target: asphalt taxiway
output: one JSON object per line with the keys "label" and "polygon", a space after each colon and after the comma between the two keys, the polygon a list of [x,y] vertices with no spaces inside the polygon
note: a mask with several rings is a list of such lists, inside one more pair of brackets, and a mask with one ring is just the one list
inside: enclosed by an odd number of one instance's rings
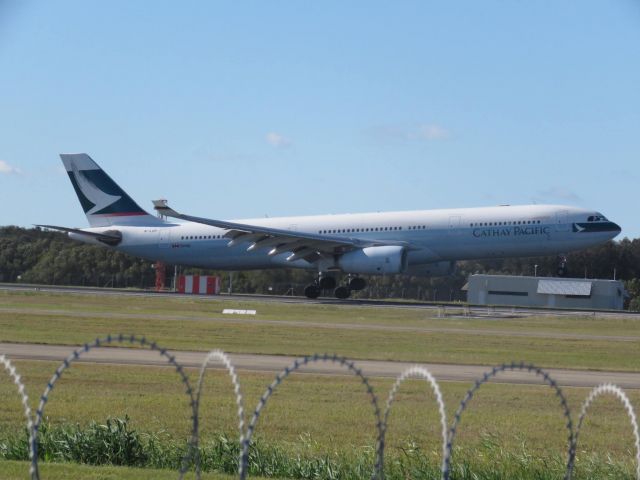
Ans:
{"label": "asphalt taxiway", "polygon": [[[592,387],[604,383],[612,383],[626,389],[640,389],[640,373],[628,372],[576,370],[566,369],[544,369],[560,386],[583,387]],[[167,361],[155,351],[138,348],[108,347],[99,347],[82,354],[79,362],[99,364],[109,364],[141,366],[168,366]],[[56,345],[0,343],[0,354],[4,354],[11,360],[62,361],[79,347]],[[228,354],[231,360],[237,370],[279,373],[294,362],[297,357],[276,355],[240,354]],[[419,365],[427,368],[438,381],[474,382],[492,369],[488,366],[427,363]],[[355,360],[356,365],[368,377],[396,377],[416,363],[366,360]],[[530,372],[517,370],[504,372],[494,380],[500,383],[535,385],[544,383],[541,378]],[[300,373],[335,375],[349,374],[343,366],[329,362],[320,362],[306,365]],[[208,352],[180,351],[169,351],[182,366],[195,368],[200,367]],[[211,368],[222,368],[219,364]]]}

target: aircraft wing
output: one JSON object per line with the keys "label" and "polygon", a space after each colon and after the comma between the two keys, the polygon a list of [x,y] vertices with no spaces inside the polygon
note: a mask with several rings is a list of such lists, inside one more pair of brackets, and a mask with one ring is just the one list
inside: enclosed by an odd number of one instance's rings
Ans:
{"label": "aircraft wing", "polygon": [[366,240],[344,236],[326,235],[280,229],[198,217],[179,213],[169,207],[164,200],[153,201],[156,210],[163,215],[188,221],[225,229],[229,230],[224,236],[230,239],[228,245],[232,246],[242,242],[250,244],[246,251],[269,247],[268,255],[274,255],[286,252],[292,252],[287,261],[303,259],[309,262],[313,262],[324,256],[338,255],[351,250],[374,246],[393,245],[405,245],[405,242],[387,242],[371,240]]}

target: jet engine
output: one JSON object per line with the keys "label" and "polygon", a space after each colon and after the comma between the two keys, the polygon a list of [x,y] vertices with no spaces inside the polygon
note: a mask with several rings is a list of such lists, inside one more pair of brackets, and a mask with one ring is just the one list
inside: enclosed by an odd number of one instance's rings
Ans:
{"label": "jet engine", "polygon": [[337,263],[341,270],[346,273],[363,274],[393,274],[404,273],[407,268],[407,253],[404,247],[398,246],[378,246],[374,247],[368,247],[343,254],[339,259]]}
{"label": "jet engine", "polygon": [[448,276],[453,275],[456,269],[456,261],[441,261],[430,263],[410,266],[404,273],[408,275],[427,277],[431,277]]}

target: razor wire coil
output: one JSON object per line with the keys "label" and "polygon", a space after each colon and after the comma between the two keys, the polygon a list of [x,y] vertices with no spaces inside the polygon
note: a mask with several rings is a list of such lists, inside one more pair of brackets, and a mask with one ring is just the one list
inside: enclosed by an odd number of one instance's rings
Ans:
{"label": "razor wire coil", "polygon": [[473,387],[468,390],[455,413],[453,422],[447,439],[446,452],[443,463],[442,476],[442,480],[449,480],[451,472],[451,460],[453,445],[457,431],[462,415],[467,408],[474,395],[482,386],[502,372],[517,370],[535,374],[536,376],[540,376],[547,385],[555,391],[556,395],[560,398],[560,402],[566,421],[566,428],[568,431],[568,449],[567,472],[564,478],[568,480],[570,462],[572,453],[574,432],[571,414],[566,398],[555,380],[553,380],[547,372],[542,369],[531,364],[513,362],[509,364],[502,364],[483,374],[481,378],[476,380]]}
{"label": "razor wire coil", "polygon": [[[190,383],[182,365],[176,361],[175,356],[171,355],[167,349],[159,347],[155,342],[150,342],[143,336],[121,334],[117,335],[109,335],[103,338],[96,338],[92,343],[85,343],[83,347],[74,350],[61,364],[56,370],[47,384],[43,394],[41,395],[33,426],[33,435],[30,448],[33,453],[31,460],[30,473],[32,480],[39,480],[38,463],[38,431],[43,418],[45,406],[56,383],[65,371],[70,368],[73,363],[95,348],[116,343],[127,343],[140,346],[158,352],[176,371],[185,387],[185,394],[189,397],[193,432],[197,429],[197,422],[196,403]],[[179,475],[184,475],[194,451],[193,445],[191,442],[182,463]]]}
{"label": "razor wire coil", "polygon": [[278,374],[262,395],[254,412],[247,429],[244,441],[241,447],[241,459],[240,480],[245,480],[248,474],[248,465],[249,451],[251,440],[261,413],[270,397],[272,396],[278,386],[293,373],[310,363],[323,362],[329,362],[337,364],[345,368],[359,378],[365,386],[372,405],[374,409],[374,415],[376,418],[376,426],[378,433],[376,449],[376,462],[372,476],[373,479],[382,478],[381,452],[383,451],[383,444],[384,440],[383,433],[382,421],[377,399],[373,389],[370,384],[368,379],[354,363],[346,358],[334,354],[330,355],[326,354],[315,354],[298,359]]}
{"label": "razor wire coil", "polygon": [[28,449],[28,453],[30,461],[33,459],[34,455],[33,449],[34,439],[34,427],[31,409],[29,405],[29,399],[20,375],[8,358],[4,355],[0,354],[0,364],[2,364],[6,372],[16,386],[18,391],[26,420],[27,429],[29,438],[28,439],[29,444]]}
{"label": "razor wire coil", "polygon": [[593,388],[583,403],[580,416],[578,422],[572,441],[572,445],[566,479],[570,480],[575,466],[575,460],[579,435],[588,410],[590,406],[597,397],[607,394],[615,397],[621,402],[628,416],[632,428],[634,439],[634,445],[636,453],[635,459],[636,461],[636,479],[640,480],[640,437],[637,419],[635,412],[628,397],[622,389],[615,385],[611,384],[602,384]]}
{"label": "razor wire coil", "polygon": [[383,480],[384,476],[384,449],[390,411],[401,384],[410,377],[426,380],[433,391],[438,407],[443,438],[441,476],[442,480],[449,480],[451,472],[451,460],[455,438],[462,416],[476,393],[484,384],[503,372],[519,370],[541,377],[544,383],[555,391],[566,420],[565,426],[568,432],[568,456],[565,480],[570,480],[573,472],[579,435],[589,407],[598,396],[606,394],[615,396],[622,404],[632,425],[636,455],[636,479],[640,480],[640,438],[636,414],[628,397],[621,388],[611,384],[602,384],[592,390],[583,403],[579,420],[575,429],[565,395],[555,380],[544,370],[534,365],[515,362],[499,365],[484,373],[467,392],[455,413],[451,426],[447,431],[446,410],[438,382],[426,368],[418,366],[408,368],[398,376],[388,395],[385,411],[381,414],[376,395],[368,379],[352,360],[333,354],[314,354],[297,359],[278,374],[261,396],[248,425],[246,424],[240,383],[234,367],[228,356],[220,350],[212,350],[206,356],[200,368],[197,388],[194,393],[183,367],[169,351],[142,337],[121,334],[97,339],[75,350],[60,364],[47,384],[34,417],[31,411],[25,387],[17,370],[5,355],[0,354],[0,363],[18,389],[27,424],[29,440],[30,475],[33,480],[40,480],[38,468],[38,433],[49,397],[56,383],[71,365],[93,349],[115,343],[127,343],[147,348],[160,354],[175,370],[184,386],[192,411],[192,431],[187,452],[182,460],[179,475],[182,480],[192,460],[195,465],[196,478],[200,479],[199,430],[200,402],[206,369],[215,360],[224,365],[230,377],[236,399],[240,450],[238,461],[238,473],[241,480],[247,479],[248,473],[249,450],[252,438],[262,411],[275,391],[291,374],[312,363],[327,362],[337,364],[359,378],[365,388],[374,411],[377,433],[375,462],[371,479]]}
{"label": "razor wire coil", "polygon": [[[196,458],[196,477],[200,477],[199,431],[200,400],[203,387],[206,369],[212,361],[216,360],[224,365],[228,373],[234,388],[234,392],[236,399],[238,422],[239,440],[239,444],[243,446],[245,431],[245,418],[243,402],[243,398],[239,381],[233,365],[229,358],[223,351],[217,349],[209,352],[202,364],[200,369],[195,398],[195,412],[191,443],[195,452]],[[238,460],[238,472],[240,473],[242,467],[240,457]],[[180,472],[180,480],[182,480],[185,472]]]}
{"label": "razor wire coil", "polygon": [[[446,458],[448,433],[446,417],[446,410],[441,392],[437,382],[428,369],[417,365],[407,369],[398,376],[388,395],[386,406],[383,418],[383,428],[382,433],[383,441],[380,443],[384,446],[384,439],[386,435],[390,411],[396,395],[402,383],[409,378],[413,378],[424,379],[430,386],[435,396],[438,407],[442,431],[442,470],[444,470],[444,463]],[[384,452],[382,448],[380,455],[380,464],[383,464],[383,458]]]}

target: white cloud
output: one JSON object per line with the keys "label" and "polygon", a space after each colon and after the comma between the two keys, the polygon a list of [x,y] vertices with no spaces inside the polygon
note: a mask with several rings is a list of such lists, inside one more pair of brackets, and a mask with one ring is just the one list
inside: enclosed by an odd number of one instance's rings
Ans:
{"label": "white cloud", "polygon": [[0,174],[6,174],[8,175],[13,174],[22,174],[21,170],[7,163],[6,161],[0,160]]}
{"label": "white cloud", "polygon": [[412,138],[426,140],[436,140],[445,139],[449,137],[449,132],[442,127],[436,124],[425,124],[423,125],[419,125],[414,131],[409,133],[409,138]]}
{"label": "white cloud", "polygon": [[288,147],[292,145],[292,140],[278,133],[274,132],[270,132],[266,134],[265,139],[269,144],[276,148],[284,148]]}
{"label": "white cloud", "polygon": [[417,124],[419,125],[408,126],[388,125],[378,126],[370,129],[370,132],[375,138],[383,140],[422,141],[433,141],[446,139],[450,137],[450,132],[443,127],[437,124]]}

